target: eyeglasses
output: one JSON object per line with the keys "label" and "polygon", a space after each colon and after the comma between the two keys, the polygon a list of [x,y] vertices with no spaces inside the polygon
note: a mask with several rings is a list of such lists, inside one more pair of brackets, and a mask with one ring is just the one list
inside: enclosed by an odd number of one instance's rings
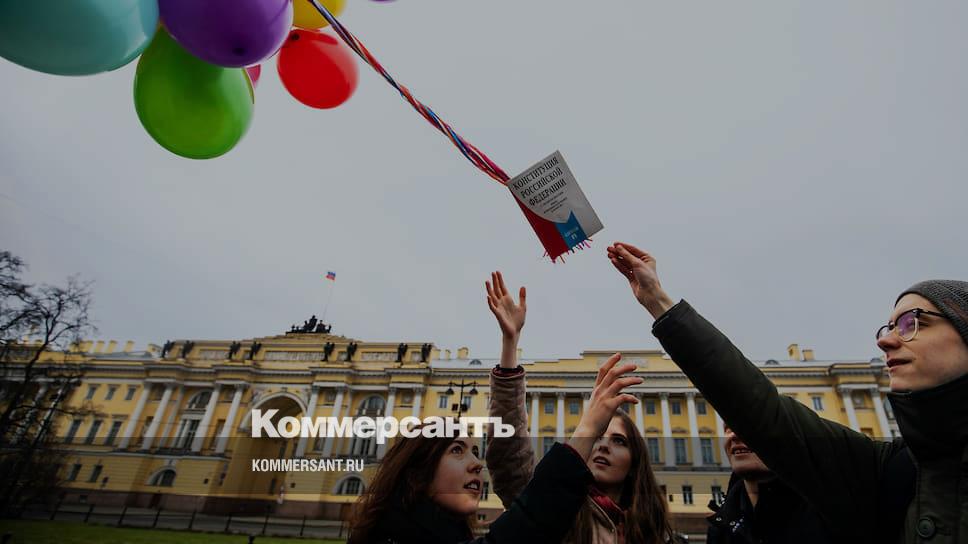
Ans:
{"label": "eyeglasses", "polygon": [[929,315],[943,318],[947,318],[943,314],[926,310],[919,308],[914,308],[899,315],[895,321],[881,327],[876,331],[876,338],[878,341],[894,331],[902,341],[907,342],[913,340],[917,335],[919,328],[920,315]]}

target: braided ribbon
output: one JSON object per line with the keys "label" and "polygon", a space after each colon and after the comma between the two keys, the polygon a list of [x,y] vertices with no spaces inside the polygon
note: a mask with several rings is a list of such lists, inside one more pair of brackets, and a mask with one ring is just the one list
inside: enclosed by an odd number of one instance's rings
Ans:
{"label": "braided ribbon", "polygon": [[328,9],[317,0],[307,0],[329,23],[343,41],[400,93],[407,102],[431,124],[448,137],[451,141],[472,164],[495,180],[503,185],[507,185],[510,177],[481,151],[461,137],[450,125],[438,117],[431,108],[417,100],[405,86],[398,84],[358,39],[344,27]]}

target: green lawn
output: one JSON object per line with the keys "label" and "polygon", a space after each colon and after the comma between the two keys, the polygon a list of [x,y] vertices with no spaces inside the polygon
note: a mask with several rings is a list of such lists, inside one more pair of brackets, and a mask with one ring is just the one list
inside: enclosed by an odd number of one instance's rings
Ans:
{"label": "green lawn", "polygon": [[[248,544],[248,537],[244,535],[229,535],[130,528],[118,528],[69,522],[25,521],[0,520],[0,535],[10,532],[13,536],[9,544]],[[341,544],[345,541],[328,540],[272,538],[259,536],[255,540],[255,544]]]}

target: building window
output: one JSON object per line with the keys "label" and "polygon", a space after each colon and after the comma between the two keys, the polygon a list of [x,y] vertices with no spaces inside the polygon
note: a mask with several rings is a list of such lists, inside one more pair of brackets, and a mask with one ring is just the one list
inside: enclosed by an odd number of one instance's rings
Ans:
{"label": "building window", "polygon": [[94,467],[88,480],[89,483],[93,483],[97,481],[103,469],[102,465],[99,464]]}
{"label": "building window", "polygon": [[120,430],[123,423],[121,420],[114,420],[106,438],[105,439],[105,445],[113,445],[116,438]]}
{"label": "building window", "polygon": [[438,396],[438,408],[441,409],[447,409],[447,408],[449,404],[449,397],[450,396],[442,394]]}
{"label": "building window", "polygon": [[853,391],[851,395],[852,402],[855,408],[861,408],[865,407],[865,403],[864,392],[860,391]]}
{"label": "building window", "polygon": [[675,458],[676,464],[683,464],[687,463],[687,457],[686,442],[684,438],[673,438],[674,444]]}
{"label": "building window", "polygon": [[85,444],[93,444],[97,434],[104,420],[97,419],[99,420],[94,420],[85,439]]}
{"label": "building window", "polygon": [[483,500],[487,500],[489,497],[489,493],[490,489],[489,482],[484,481],[483,486],[482,496]]}
{"label": "building window", "polygon": [[150,486],[172,487],[176,476],[175,470],[169,469],[165,469],[155,474],[149,483]]}
{"label": "building window", "polygon": [[464,395],[462,401],[462,407],[461,411],[464,412],[469,411],[472,405],[472,396],[468,395]]}
{"label": "building window", "polygon": [[110,387],[109,385],[105,398],[105,400],[112,400],[114,395],[118,388],[117,386],[111,385]]}
{"label": "building window", "polygon": [[357,477],[349,477],[340,482],[337,488],[336,494],[341,495],[360,495],[363,488],[363,483],[361,479]]}
{"label": "building window", "polygon": [[80,426],[82,422],[81,420],[77,420],[73,420],[65,437],[65,443],[72,443]]}
{"label": "building window", "polygon": [[659,439],[656,437],[647,437],[646,441],[651,463],[656,464],[660,463],[660,454]]}
{"label": "building window", "polygon": [[705,401],[703,400],[699,400],[697,401],[696,402],[696,410],[698,415],[706,415],[707,413],[707,405]]}
{"label": "building window", "polygon": [[194,395],[190,400],[187,407],[188,410],[205,410],[211,398],[212,392],[210,391],[203,391]]}
{"label": "building window", "polygon": [[546,400],[544,404],[544,413],[547,414],[552,414],[554,413],[555,403],[553,400]]}
{"label": "building window", "polygon": [[67,481],[75,481],[77,478],[82,468],[82,464],[73,464],[66,478]]}
{"label": "building window", "polygon": [[133,399],[136,391],[136,386],[129,386],[124,400],[129,401]]}
{"label": "building window", "polygon": [[710,465],[715,463],[713,452],[713,448],[712,439],[708,438],[700,438],[700,442],[702,459],[703,464]]}
{"label": "building window", "polygon": [[542,447],[543,454],[547,454],[553,446],[555,442],[554,437],[543,437],[543,449]]}
{"label": "building window", "polygon": [[683,503],[689,505],[693,504],[693,497],[692,486],[688,485],[682,485]]}
{"label": "building window", "polygon": [[87,394],[85,398],[85,400],[92,400],[98,387],[97,385],[89,385]]}
{"label": "building window", "polygon": [[570,401],[569,402],[569,413],[572,415],[578,415],[580,411],[579,405],[580,406],[579,402],[576,400],[572,400]]}
{"label": "building window", "polygon": [[824,409],[823,404],[823,400],[821,396],[813,396],[812,401],[813,407],[815,411],[823,411]]}
{"label": "building window", "polygon": [[670,406],[671,404],[671,414],[674,415],[681,415],[681,402],[679,401],[671,401]]}
{"label": "building window", "polygon": [[374,395],[366,398],[360,405],[357,412],[357,416],[377,416],[375,417],[383,416],[385,408],[386,402],[381,396]]}
{"label": "building window", "polygon": [[188,448],[194,439],[200,421],[196,419],[182,419],[174,446],[174,447],[179,449]]}
{"label": "building window", "polygon": [[645,401],[645,411],[647,415],[656,415],[656,405],[654,400],[649,399]]}
{"label": "building window", "polygon": [[715,485],[711,487],[711,493],[713,501],[718,505],[723,504],[725,498],[722,490],[721,486]]}

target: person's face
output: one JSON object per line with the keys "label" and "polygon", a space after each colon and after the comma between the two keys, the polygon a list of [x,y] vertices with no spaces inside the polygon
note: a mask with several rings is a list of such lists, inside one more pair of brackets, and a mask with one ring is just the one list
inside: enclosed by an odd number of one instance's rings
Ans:
{"label": "person's face", "polygon": [[621,417],[613,417],[603,436],[597,440],[587,463],[594,477],[596,484],[604,491],[614,490],[622,486],[631,466],[631,452],[629,448],[629,439],[626,434]]}
{"label": "person's face", "polygon": [[731,466],[732,471],[740,477],[745,479],[756,478],[770,473],[769,469],[757,455],[727,426],[725,429],[725,436],[724,449]]}
{"label": "person's face", "polygon": [[462,439],[457,439],[452,442],[438,463],[430,489],[430,494],[433,501],[446,510],[460,516],[468,516],[477,512],[483,486],[483,482],[479,475],[483,467],[477,456],[477,446],[471,448],[469,444]]}
{"label": "person's face", "polygon": [[[916,336],[910,341],[902,341],[899,335],[893,331],[877,340],[877,346],[885,353],[889,376],[891,390],[896,392],[925,390],[946,383],[968,373],[968,347],[950,322],[942,317],[922,314],[918,318],[918,327]],[[939,313],[939,309],[924,297],[913,293],[906,295],[899,300],[889,320],[893,323],[903,312],[916,308]]]}

